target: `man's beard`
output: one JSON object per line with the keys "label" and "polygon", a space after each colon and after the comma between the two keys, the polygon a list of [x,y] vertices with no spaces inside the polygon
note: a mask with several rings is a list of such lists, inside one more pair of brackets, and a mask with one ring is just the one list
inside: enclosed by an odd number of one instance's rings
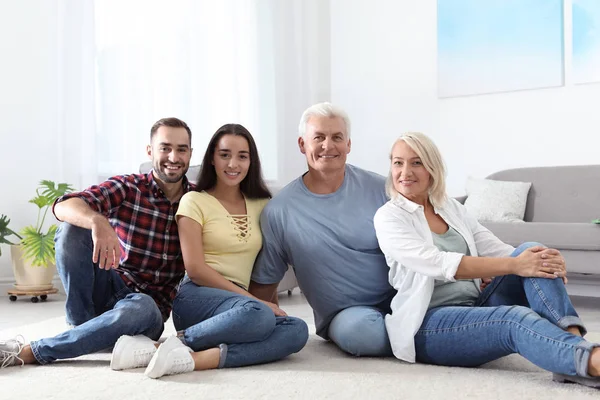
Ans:
{"label": "man's beard", "polygon": [[166,183],[176,183],[182,180],[183,176],[187,173],[188,168],[182,168],[180,171],[180,175],[174,176],[170,176],[164,173],[162,168],[160,168],[160,165],[155,165],[154,168],[154,172],[160,180]]}

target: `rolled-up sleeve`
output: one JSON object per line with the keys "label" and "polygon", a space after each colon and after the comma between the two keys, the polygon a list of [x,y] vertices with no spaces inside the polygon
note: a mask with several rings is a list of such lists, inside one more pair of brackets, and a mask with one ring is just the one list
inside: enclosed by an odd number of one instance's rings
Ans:
{"label": "rolled-up sleeve", "polygon": [[[434,245],[429,243],[415,227],[416,219],[411,213],[389,203],[378,210],[374,218],[374,224],[379,245],[388,260],[388,264],[392,261],[408,269],[439,280],[450,281],[455,281],[456,272],[464,254],[452,252],[442,252]],[[391,268],[397,265],[390,265]]]}
{"label": "rolled-up sleeve", "polygon": [[91,209],[108,217],[122,204],[127,192],[127,185],[122,176],[116,176],[98,185],[94,185],[80,192],[67,194],[56,199],[52,207],[52,211],[56,218],[54,210],[56,204],[71,198],[79,198],[86,202]]}

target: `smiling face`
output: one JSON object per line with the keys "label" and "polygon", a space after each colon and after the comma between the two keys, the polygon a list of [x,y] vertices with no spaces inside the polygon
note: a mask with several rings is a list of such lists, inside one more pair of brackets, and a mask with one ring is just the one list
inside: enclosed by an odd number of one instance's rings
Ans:
{"label": "smiling face", "polygon": [[189,135],[186,129],[182,127],[178,127],[160,126],[157,131],[153,134],[150,145],[147,146],[147,152],[149,157],[152,161],[153,169],[153,173],[156,179],[168,184],[179,182],[188,170],[192,152]]}
{"label": "smiling face", "polygon": [[305,135],[297,140],[301,151],[306,157],[309,168],[321,172],[331,172],[344,170],[347,156],[351,148],[351,142],[346,133],[346,128],[343,119],[339,117],[313,116],[307,122]]}
{"label": "smiling face", "polygon": [[431,181],[431,176],[424,166],[422,161],[415,151],[403,140],[399,140],[393,147],[391,157],[391,172],[393,185],[396,191],[406,198],[418,204],[424,204],[428,198]]}
{"label": "smiling face", "polygon": [[219,140],[216,145],[212,162],[217,176],[217,184],[224,184],[228,186],[239,186],[242,181],[246,178],[251,163],[250,156],[250,151],[248,141],[242,136],[230,134],[225,134]]}

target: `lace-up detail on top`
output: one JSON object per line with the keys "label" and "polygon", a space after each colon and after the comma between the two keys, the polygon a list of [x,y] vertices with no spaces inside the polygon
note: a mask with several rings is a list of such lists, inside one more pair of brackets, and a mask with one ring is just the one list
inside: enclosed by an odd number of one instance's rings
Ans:
{"label": "lace-up detail on top", "polygon": [[236,235],[239,241],[247,242],[249,240],[251,231],[248,215],[228,215],[228,219],[229,218],[234,228],[237,233]]}
{"label": "lace-up detail on top", "polygon": [[150,349],[139,349],[134,351],[133,356],[134,362],[134,366],[131,368],[135,368],[146,367],[149,363],[153,356],[155,352]]}
{"label": "lace-up detail on top", "polygon": [[0,341],[0,368],[5,368],[20,363],[22,367],[24,365],[24,361],[18,356],[23,348],[25,344],[24,338],[20,335],[15,338],[5,341]]}
{"label": "lace-up detail on top", "polygon": [[192,357],[188,357],[184,358],[175,358],[172,365],[168,369],[164,375],[172,375],[185,373],[190,371],[194,369],[194,363]]}

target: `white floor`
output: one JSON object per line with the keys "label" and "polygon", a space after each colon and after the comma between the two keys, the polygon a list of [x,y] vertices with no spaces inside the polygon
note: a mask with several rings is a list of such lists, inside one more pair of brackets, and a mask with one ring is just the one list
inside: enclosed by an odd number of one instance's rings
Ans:
{"label": "white floor", "polygon": [[[153,380],[144,376],[143,369],[113,371],[109,368],[110,352],[101,352],[71,360],[59,361],[47,367],[30,366],[3,369],[0,373],[0,400],[14,398],[15,393],[24,399],[46,398],[72,400],[126,398],[130,400],[144,400],[150,398],[178,399],[191,397],[205,399],[263,399],[267,398],[288,399],[413,399],[442,398],[449,400],[472,398],[509,400],[542,398],[546,400],[581,399],[598,400],[598,390],[553,382],[550,374],[515,354],[489,363],[479,368],[456,368],[404,363],[392,358],[352,357],[342,352],[334,345],[315,336],[311,310],[297,288],[292,296],[282,295],[280,302],[284,311],[307,320],[312,333],[306,346],[301,352],[274,363],[222,370],[200,371]],[[20,334],[31,340],[54,335],[64,330],[64,296],[49,297],[47,302],[34,304],[23,298],[11,303],[7,297],[0,297],[0,339]],[[600,341],[600,298],[572,298],[588,327],[591,341]],[[169,321],[166,330],[174,331]]]}
{"label": "white floor", "polygon": [[[64,311],[65,295],[54,295],[48,297],[46,302],[31,303],[27,297],[22,296],[15,302],[10,302],[8,297],[0,297],[0,331],[8,328],[12,328],[36,322],[42,320],[62,316],[64,315]],[[571,296],[572,301],[587,327],[589,331],[600,332],[600,298],[588,297]],[[307,303],[305,297],[300,293],[298,289],[294,289],[292,296],[288,296],[285,292],[280,294],[280,306],[290,315],[296,316],[308,321],[313,322],[312,310]]]}

